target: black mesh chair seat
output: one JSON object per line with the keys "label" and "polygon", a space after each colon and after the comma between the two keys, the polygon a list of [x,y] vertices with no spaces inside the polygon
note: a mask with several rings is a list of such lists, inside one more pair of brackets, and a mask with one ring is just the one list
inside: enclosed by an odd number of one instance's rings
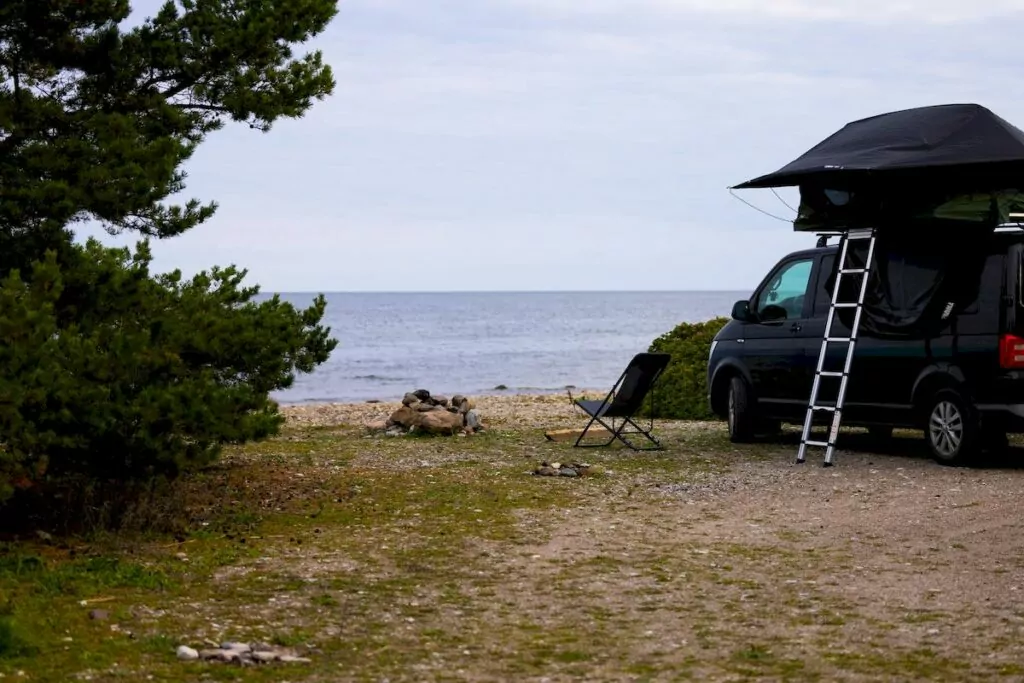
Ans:
{"label": "black mesh chair seat", "polygon": [[[649,429],[642,429],[633,419],[642,406],[645,399],[649,396],[651,400],[651,416],[654,408],[655,384],[669,363],[671,356],[665,353],[640,353],[635,356],[603,400],[577,400],[573,403],[592,418],[576,440],[575,447],[607,446],[617,439],[633,450],[660,450],[663,446],[652,436],[653,416]],[[595,422],[600,424],[612,434],[607,443],[585,444],[580,442]],[[626,433],[639,433],[655,445],[647,448],[638,447],[625,438]],[[623,420],[618,427],[614,427],[616,418]],[[627,426],[632,427],[634,431],[624,432]],[[604,421],[610,418],[611,426]]]}

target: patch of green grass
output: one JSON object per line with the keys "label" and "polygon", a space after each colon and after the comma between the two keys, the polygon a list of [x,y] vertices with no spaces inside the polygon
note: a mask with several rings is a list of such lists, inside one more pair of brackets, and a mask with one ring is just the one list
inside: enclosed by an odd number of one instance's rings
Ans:
{"label": "patch of green grass", "polygon": [[734,659],[741,661],[762,661],[769,660],[774,658],[771,652],[767,647],[758,645],[750,645],[735,653]]}
{"label": "patch of green grass", "polygon": [[12,617],[8,615],[0,615],[0,660],[18,657],[32,656],[37,650],[21,634]]}
{"label": "patch of green grass", "polygon": [[104,590],[122,588],[134,588],[158,591],[168,589],[172,584],[172,580],[164,571],[117,557],[101,556],[63,561],[55,560],[47,561],[37,555],[29,555],[15,552],[7,556],[0,556],[0,586],[16,582],[34,592],[67,597],[88,597]]}
{"label": "patch of green grass", "polygon": [[938,656],[934,651],[925,648],[902,650],[894,648],[888,651],[844,652],[825,652],[820,656],[843,670],[873,676],[884,676],[891,679],[906,677],[921,680],[956,680],[973,667],[970,661]]}
{"label": "patch of green grass", "polygon": [[902,618],[903,622],[911,624],[920,624],[936,622],[942,620],[946,617],[943,613],[924,610],[919,610],[905,614]]}

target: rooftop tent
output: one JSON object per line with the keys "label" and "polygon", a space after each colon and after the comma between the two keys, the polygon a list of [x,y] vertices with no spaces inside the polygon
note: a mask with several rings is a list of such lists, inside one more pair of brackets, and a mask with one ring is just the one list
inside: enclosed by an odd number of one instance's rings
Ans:
{"label": "rooftop tent", "polygon": [[951,104],[910,109],[878,115],[849,123],[795,160],[777,171],[742,183],[736,189],[796,186],[808,182],[817,184],[824,181],[836,189],[849,189],[896,180],[902,182],[916,176],[944,183],[980,185],[987,189],[1015,184],[1024,170],[1024,132],[978,104]]}
{"label": "rooftop tent", "polygon": [[984,107],[975,104],[949,104],[896,111],[851,122],[781,169],[737,185],[735,189],[799,186],[801,201],[794,227],[798,231],[807,231],[875,227],[881,231],[889,225],[936,220],[990,227],[1007,220],[1009,213],[1024,210],[1024,194],[1017,190],[1024,185],[1024,132]]}
{"label": "rooftop tent", "polygon": [[[875,257],[862,311],[860,334],[881,337],[927,337],[940,332],[955,319],[954,314],[971,301],[995,227],[1009,221],[1009,214],[1024,211],[1024,149],[1024,132],[977,104],[952,104],[897,111],[851,122],[781,169],[740,184],[735,189],[797,186],[801,201],[793,228],[798,231],[840,231],[863,227],[876,229]],[[860,264],[867,258],[866,245],[849,244],[851,260]],[[838,315],[848,327],[852,322],[853,311],[845,308]]]}

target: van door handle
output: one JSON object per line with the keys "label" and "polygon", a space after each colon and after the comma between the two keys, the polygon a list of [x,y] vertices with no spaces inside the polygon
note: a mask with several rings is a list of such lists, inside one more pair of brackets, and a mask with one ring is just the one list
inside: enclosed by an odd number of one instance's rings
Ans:
{"label": "van door handle", "polygon": [[801,331],[802,330],[802,326],[798,323],[793,323],[791,326],[791,332],[796,333]]}

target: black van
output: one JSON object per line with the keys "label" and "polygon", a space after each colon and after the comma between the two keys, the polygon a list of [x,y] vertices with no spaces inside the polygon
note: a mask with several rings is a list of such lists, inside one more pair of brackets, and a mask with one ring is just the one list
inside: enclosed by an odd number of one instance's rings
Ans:
{"label": "black van", "polygon": [[[922,429],[934,459],[949,465],[964,465],[984,448],[1003,448],[1008,433],[1024,433],[1024,299],[1022,269],[1024,230],[999,230],[985,243],[978,280],[967,302],[932,334],[916,338],[890,338],[861,335],[855,348],[842,419],[843,426],[865,427],[877,437],[886,439],[894,428]],[[747,301],[736,302],[731,319],[712,341],[707,370],[708,400],[713,411],[727,420],[732,441],[744,442],[783,423],[803,425],[829,309],[831,292],[829,280],[839,249],[820,239],[818,247],[788,254],[775,265]],[[840,364],[846,353],[845,345],[829,350],[828,361]],[[849,332],[837,315],[833,323],[832,336],[843,336]]]}

